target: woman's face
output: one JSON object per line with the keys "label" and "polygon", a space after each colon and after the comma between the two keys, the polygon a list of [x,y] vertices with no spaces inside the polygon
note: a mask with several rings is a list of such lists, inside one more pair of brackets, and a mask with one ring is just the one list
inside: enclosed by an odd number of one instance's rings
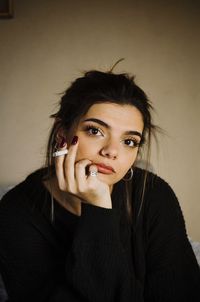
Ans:
{"label": "woman's face", "polygon": [[102,181],[106,183],[111,187],[125,176],[127,172],[132,166],[136,159],[142,135],[144,125],[141,113],[136,107],[129,105],[120,105],[113,103],[99,103],[91,106],[87,113],[81,118],[74,134],[78,136],[79,140],[79,144],[75,162],[77,162],[83,159],[88,159],[98,166],[98,178]]}

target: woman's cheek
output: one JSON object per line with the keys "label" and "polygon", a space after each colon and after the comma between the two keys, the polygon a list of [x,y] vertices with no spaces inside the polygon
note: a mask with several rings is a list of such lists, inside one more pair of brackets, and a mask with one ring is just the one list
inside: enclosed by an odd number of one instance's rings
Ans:
{"label": "woman's cheek", "polygon": [[77,156],[85,158],[89,158],[95,156],[93,155],[98,154],[98,150],[100,150],[100,146],[98,146],[98,143],[90,138],[84,137],[79,139],[79,144],[78,149]]}
{"label": "woman's cheek", "polygon": [[[85,144],[79,144],[77,152],[76,160],[85,159],[89,159],[92,157],[91,151],[90,153],[91,147],[89,145]],[[93,154],[94,152],[94,151],[92,152]]]}

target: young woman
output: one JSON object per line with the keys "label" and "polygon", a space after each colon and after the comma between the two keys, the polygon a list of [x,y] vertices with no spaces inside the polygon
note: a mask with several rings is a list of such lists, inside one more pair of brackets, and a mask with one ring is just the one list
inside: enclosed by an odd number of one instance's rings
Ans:
{"label": "young woman", "polygon": [[156,130],[151,120],[151,105],[146,95],[134,82],[134,78],[126,74],[115,74],[111,72],[90,71],[74,81],[61,98],[59,111],[52,116],[55,121],[49,139],[46,166],[30,175],[21,183],[4,196],[0,204],[0,269],[10,301],[59,302],[67,301],[76,302],[134,302],[147,301],[158,302],[199,301],[200,293],[200,271],[186,234],[184,219],[177,199],[169,185],[162,179],[146,170],[139,169],[135,165],[137,157],[145,143],[148,155],[152,133]]}

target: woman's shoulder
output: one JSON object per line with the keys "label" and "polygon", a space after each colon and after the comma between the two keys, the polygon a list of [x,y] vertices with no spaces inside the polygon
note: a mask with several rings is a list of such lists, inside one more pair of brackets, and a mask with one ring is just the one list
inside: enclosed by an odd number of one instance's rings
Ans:
{"label": "woman's shoulder", "polygon": [[151,194],[156,195],[156,194],[166,190],[167,191],[172,191],[173,193],[173,190],[170,184],[164,179],[155,173],[152,172],[141,168],[136,167],[134,170],[133,179],[133,186],[140,188],[144,186],[146,194]]}
{"label": "woman's shoulder", "polygon": [[7,213],[13,214],[16,213],[23,212],[25,208],[30,208],[33,204],[36,199],[44,188],[41,181],[44,174],[44,169],[38,169],[30,174],[22,181],[7,192],[2,198],[0,202],[0,215],[4,215]]}
{"label": "woman's shoulder", "polygon": [[[26,238],[35,238],[35,240],[40,240],[38,234],[45,234],[51,241],[51,229],[50,225],[44,216],[40,209],[45,209],[45,200],[47,192],[42,184],[41,177],[43,171],[37,170],[29,175],[27,178],[12,189],[6,194],[5,194],[0,202],[0,229],[1,253],[4,249],[5,255],[7,249],[11,250],[14,243],[14,248],[16,248],[16,241],[19,246],[24,246],[26,240],[29,240]],[[12,242],[9,238],[13,238]],[[38,208],[38,204],[40,205]]]}
{"label": "woman's shoulder", "polygon": [[146,176],[146,185],[147,185],[149,189],[154,188],[159,185],[168,185],[168,184],[162,177],[155,173],[149,170],[138,167],[135,167],[133,171],[133,180],[135,180],[137,184],[138,183],[144,182],[143,181]]}
{"label": "woman's shoulder", "polygon": [[[142,206],[140,213],[140,217],[139,221],[143,223],[148,240],[150,240],[149,234],[151,234],[151,238],[160,238],[164,237],[169,238],[175,236],[176,238],[181,237],[183,241],[187,246],[187,234],[184,216],[180,205],[177,197],[174,191],[170,185],[162,178],[152,172],[148,172],[146,178],[146,184],[144,192],[144,197],[142,202],[139,198],[139,202]],[[146,171],[139,169],[135,172],[137,173],[136,179],[140,181],[144,178]]]}
{"label": "woman's shoulder", "polygon": [[144,203],[144,207],[146,211],[155,212],[159,212],[167,215],[167,213],[171,214],[172,212],[176,213],[181,211],[178,199],[171,185],[165,180],[161,177],[154,173],[145,170],[140,168],[135,168],[134,174],[133,187],[135,186],[134,192],[136,198],[142,199],[142,193],[143,195]]}

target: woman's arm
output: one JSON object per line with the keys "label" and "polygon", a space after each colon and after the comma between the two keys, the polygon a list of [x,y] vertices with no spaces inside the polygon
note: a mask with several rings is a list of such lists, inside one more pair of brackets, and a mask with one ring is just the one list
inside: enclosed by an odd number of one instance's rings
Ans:
{"label": "woman's arm", "polygon": [[180,206],[176,197],[169,185],[159,178],[155,182],[155,183],[148,200],[145,214],[146,224],[146,233],[147,249],[146,253],[147,265],[147,273],[145,291],[145,301],[179,302],[199,301],[200,295],[200,271],[194,254],[186,234],[185,224]]}
{"label": "woman's arm", "polygon": [[105,209],[89,205],[83,205],[82,214],[79,227],[75,238],[71,255],[67,260],[66,273],[68,269],[71,273],[67,274],[67,278],[69,283],[80,291],[82,295],[88,292],[88,301],[125,301],[134,301],[134,295],[135,289],[134,280],[134,276],[131,276],[129,263],[125,252],[122,246],[119,235],[119,214],[112,209]]}
{"label": "woman's arm", "polygon": [[[119,213],[112,209],[106,209],[90,205],[83,204],[80,220],[71,250],[65,253],[65,267],[62,272],[57,268],[59,265],[59,257],[63,256],[48,242],[43,233],[44,227],[41,223],[41,219],[32,216],[31,212],[26,209],[27,200],[22,201],[22,196],[16,196],[13,194],[1,201],[0,210],[0,267],[6,286],[10,300],[14,302],[20,301],[55,302],[67,301],[76,302],[95,302],[106,301],[121,302],[134,301],[134,277],[130,275],[128,262],[119,237]],[[31,220],[35,220],[34,226]],[[16,200],[11,200],[15,196]]]}

